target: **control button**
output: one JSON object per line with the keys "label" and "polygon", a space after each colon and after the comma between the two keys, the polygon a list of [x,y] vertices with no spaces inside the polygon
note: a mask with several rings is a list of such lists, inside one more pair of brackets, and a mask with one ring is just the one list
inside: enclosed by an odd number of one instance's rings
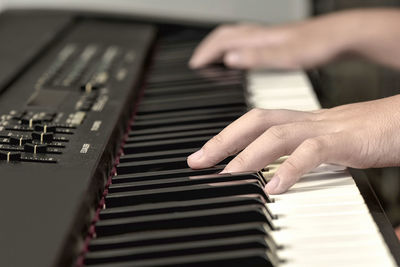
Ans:
{"label": "control button", "polygon": [[51,116],[45,116],[41,119],[45,122],[52,122],[53,121],[53,117]]}
{"label": "control button", "polygon": [[10,144],[9,139],[7,138],[1,138],[0,136],[0,144]]}
{"label": "control button", "polygon": [[46,153],[51,154],[62,154],[62,151],[61,150],[56,148],[52,148],[48,147]]}
{"label": "control button", "polygon": [[11,115],[13,120],[21,120],[21,119],[25,114],[27,112],[23,111],[19,111],[13,110],[8,113]]}
{"label": "control button", "polygon": [[79,109],[81,111],[90,111],[92,106],[92,103],[84,101],[86,102],[82,103],[82,104]]}
{"label": "control button", "polygon": [[0,131],[0,137],[3,138],[7,138],[13,135],[12,134],[12,133],[8,131]]}
{"label": "control button", "polygon": [[74,132],[69,129],[56,129],[56,133],[65,134],[73,134]]}
{"label": "control button", "polygon": [[71,124],[72,125],[78,125],[82,124],[83,121],[86,116],[86,112],[80,111],[77,112],[70,115],[68,119],[67,118],[67,123]]}
{"label": "control button", "polygon": [[63,136],[55,136],[54,138],[53,136],[53,141],[62,142],[67,142],[70,140]]}
{"label": "control button", "polygon": [[44,143],[49,143],[53,141],[53,133],[37,132],[33,132],[32,135],[33,140],[40,142],[41,144]]}
{"label": "control button", "polygon": [[56,131],[56,127],[53,125],[41,124],[39,125],[35,125],[34,130],[39,132],[43,132],[45,133],[50,132],[54,133]]}
{"label": "control button", "polygon": [[0,144],[0,150],[11,151],[17,152],[20,151],[22,151],[20,152],[24,151],[24,147],[15,146],[4,144]]}
{"label": "control button", "polygon": [[92,92],[86,95],[85,97],[86,101],[89,101],[93,103],[98,97],[98,95],[99,95],[97,91],[93,91],[95,92]]}
{"label": "control button", "polygon": [[30,162],[47,163],[57,163],[57,159],[56,159],[52,157],[48,157],[28,156],[24,156],[19,160],[26,162]]}
{"label": "control button", "polygon": [[76,126],[71,124],[54,124],[55,127],[58,128],[72,129],[76,129]]}
{"label": "control button", "polygon": [[9,141],[10,144],[13,145],[21,146],[31,141],[31,139],[29,138],[27,138],[23,136],[10,136]]}
{"label": "control button", "polygon": [[64,148],[66,147],[64,143],[58,142],[52,142],[47,144],[49,148],[50,147],[59,148]]}
{"label": "control button", "polygon": [[24,151],[27,152],[36,154],[39,153],[46,153],[47,151],[47,145],[45,144],[36,144],[27,143],[24,147]]}
{"label": "control button", "polygon": [[19,125],[15,125],[13,126],[7,127],[4,129],[11,131],[16,131],[29,132],[33,130],[33,128],[31,127],[23,126]]}
{"label": "control button", "polygon": [[42,120],[46,122],[50,122],[53,121],[54,117],[55,117],[56,113],[45,113],[41,118]]}
{"label": "control button", "polygon": [[21,158],[21,153],[19,152],[12,152],[0,151],[0,160],[4,160],[8,162],[13,161],[19,161]]}
{"label": "control button", "polygon": [[35,119],[29,118],[31,119],[26,118],[22,118],[24,119],[21,119],[21,124],[24,125],[28,125],[31,129],[33,126],[33,125],[37,124],[41,124],[42,122],[42,120],[40,119]]}
{"label": "control button", "polygon": [[82,91],[84,91],[88,93],[93,92],[91,91],[96,90],[100,87],[96,84],[94,84],[90,82],[86,82],[88,83],[82,85],[81,87]]}

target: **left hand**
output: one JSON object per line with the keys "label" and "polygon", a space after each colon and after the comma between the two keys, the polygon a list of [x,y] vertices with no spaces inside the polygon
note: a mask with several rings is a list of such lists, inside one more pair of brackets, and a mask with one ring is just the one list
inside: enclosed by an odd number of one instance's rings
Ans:
{"label": "left hand", "polygon": [[274,110],[254,109],[242,116],[206,143],[200,150],[188,157],[188,163],[190,167],[195,169],[213,166],[228,156],[239,153],[225,168],[224,172],[258,171],[282,156],[290,155],[288,159],[282,164],[266,187],[267,194],[277,194],[285,192],[304,174],[323,163],[330,163],[359,168],[394,166],[400,166],[400,95],[389,98],[340,106],[330,109],[307,112],[284,110]]}

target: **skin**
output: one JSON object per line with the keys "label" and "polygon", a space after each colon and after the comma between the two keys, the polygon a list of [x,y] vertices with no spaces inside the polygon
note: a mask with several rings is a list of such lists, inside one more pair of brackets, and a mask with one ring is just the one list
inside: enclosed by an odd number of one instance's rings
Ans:
{"label": "skin", "polygon": [[214,62],[222,61],[231,68],[256,68],[260,67],[276,69],[300,69],[318,66],[333,60],[345,54],[356,54],[385,65],[400,69],[400,51],[398,45],[400,38],[400,27],[396,27],[400,22],[400,10],[394,9],[366,9],[340,12],[318,17],[298,23],[271,27],[247,24],[237,25],[224,25],[219,27],[206,37],[196,49],[189,63],[191,68],[199,68]]}
{"label": "skin", "polygon": [[[284,155],[290,155],[286,161],[281,165],[265,189],[268,194],[279,194],[285,192],[303,175],[322,163],[332,163],[357,168],[400,166],[400,139],[396,137],[400,131],[400,95],[372,101],[340,106],[330,109],[307,112],[284,110],[275,110],[253,109],[235,121],[210,140],[198,151],[187,158],[189,166],[196,169],[210,167],[230,155],[238,154],[226,167],[224,172],[257,171]],[[199,68],[214,62],[222,61],[231,68],[254,68],[263,67],[275,69],[299,69],[319,66],[346,54],[355,54],[388,66],[400,69],[400,28],[393,25],[400,25],[400,10],[371,9],[350,11],[320,17],[299,23],[272,27],[252,25],[239,25],[221,26],[211,33],[196,49],[189,63],[191,68]]]}

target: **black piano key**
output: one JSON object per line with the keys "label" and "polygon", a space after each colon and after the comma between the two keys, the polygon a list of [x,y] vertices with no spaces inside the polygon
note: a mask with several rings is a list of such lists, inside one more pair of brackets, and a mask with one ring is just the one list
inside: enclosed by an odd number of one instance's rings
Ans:
{"label": "black piano key", "polygon": [[180,138],[174,139],[154,141],[151,141],[136,143],[125,144],[123,148],[124,154],[136,153],[151,152],[169,150],[177,149],[192,148],[199,148],[211,138],[214,136],[205,136],[203,137]]}
{"label": "black piano key", "polygon": [[218,175],[197,176],[189,177],[174,178],[144,181],[138,181],[129,183],[111,184],[108,189],[108,193],[126,192],[138,190],[149,190],[165,188],[174,187],[194,185],[205,184],[205,185],[209,184],[226,183],[230,182],[235,183],[245,182],[249,180],[257,180],[260,185],[264,187],[266,183],[263,178],[255,174],[232,175],[228,174],[222,174]]}
{"label": "black piano key", "polygon": [[157,63],[167,62],[174,61],[179,61],[179,62],[187,60],[185,61],[187,61],[190,56],[190,53],[193,53],[193,48],[184,48],[186,49],[182,49],[182,53],[179,53],[179,51],[171,51],[165,52],[163,51],[159,54],[157,54]]}
{"label": "black piano key", "polygon": [[243,206],[212,209],[174,213],[153,215],[103,220],[98,221],[95,227],[96,234],[98,237],[125,233],[130,232],[148,231],[174,229],[193,227],[204,227],[222,225],[227,225],[244,223],[259,222],[271,225],[268,216],[267,210],[262,205],[243,205]]}
{"label": "black piano key", "polygon": [[168,267],[172,266],[177,267],[193,267],[216,266],[228,266],[233,267],[237,266],[240,267],[244,266],[261,267],[271,267],[279,265],[279,261],[274,259],[275,257],[268,250],[258,249],[247,249],[245,250],[236,250],[227,252],[211,253],[193,255],[187,256],[156,258],[147,260],[129,261],[119,263],[101,264],[94,266],[103,267],[130,267],[134,266],[137,267],[160,266]]}
{"label": "black piano key", "polygon": [[209,107],[210,108],[222,106],[226,106],[239,105],[241,106],[246,104],[243,94],[236,94],[234,95],[220,95],[208,96],[210,95],[188,97],[184,98],[177,98],[173,99],[169,98],[168,101],[142,101],[138,106],[138,114],[147,113],[152,113],[169,111],[190,110],[190,109],[205,108]]}
{"label": "black piano key", "polygon": [[175,212],[190,211],[204,209],[208,209],[228,207],[244,205],[257,204],[265,205],[263,197],[259,195],[239,195],[237,196],[221,197],[205,199],[200,199],[184,201],[176,201],[170,202],[154,203],[119,207],[113,208],[109,208],[101,210],[99,215],[101,220],[105,219],[109,219],[127,217],[150,215]]}
{"label": "black piano key", "polygon": [[[167,96],[155,98],[145,98],[141,101],[139,105],[139,109],[146,105],[152,105],[150,104],[161,105],[165,104],[168,105],[175,105],[181,108],[185,103],[190,102],[196,102],[201,103],[208,102],[214,100],[215,105],[230,103],[229,101],[226,101],[228,94],[225,92],[217,91],[215,92],[206,94],[202,94],[201,92],[194,93],[190,95],[180,96],[172,95],[174,96]],[[245,100],[243,92],[238,92],[234,91],[229,93],[229,98],[240,99],[243,101]],[[195,103],[191,103],[192,105]]]}
{"label": "black piano key", "polygon": [[[149,231],[129,233],[101,237],[97,237],[91,240],[89,247],[89,251],[95,251],[120,248],[129,247],[151,246],[155,244],[167,244],[172,243],[205,240],[209,240],[222,238],[237,237],[251,235],[257,235],[265,237],[268,237],[271,230],[268,224],[252,222],[254,223],[247,223],[230,225],[214,226],[191,228],[154,231]],[[273,242],[271,246],[275,246]]]}
{"label": "black piano key", "polygon": [[194,170],[189,168],[179,169],[164,171],[152,172],[148,172],[132,174],[126,174],[118,175],[112,178],[112,183],[121,183],[137,181],[142,181],[167,178],[171,178],[184,177],[190,175],[199,175],[216,174],[223,170],[224,166],[215,166],[211,168]]}
{"label": "black piano key", "polygon": [[189,124],[174,126],[168,126],[156,128],[152,128],[140,130],[130,131],[128,135],[130,137],[139,136],[143,136],[155,134],[179,133],[183,132],[196,130],[213,129],[222,129],[227,126],[230,122],[215,122],[213,123],[197,123]]}
{"label": "black piano key", "polygon": [[[191,76],[195,81],[197,77],[198,78],[202,79],[206,82],[208,81],[212,81],[216,79],[224,81],[224,79],[228,81],[233,78],[239,79],[243,79],[243,76],[240,71],[231,69],[213,68],[206,68],[194,70],[186,66],[179,65],[179,62],[169,62],[168,65],[155,64],[155,65],[151,67],[152,75],[156,77],[149,84],[156,83],[160,83],[178,80],[190,80],[186,77]],[[175,72],[180,72],[172,79],[165,76]],[[164,79],[163,81],[159,79]],[[158,79],[159,81],[155,80]]]}
{"label": "black piano key", "polygon": [[181,72],[185,74],[188,73],[196,73],[200,77],[207,78],[213,78],[212,76],[215,72],[215,77],[221,78],[230,77],[238,77],[243,78],[243,72],[239,71],[241,70],[229,69],[219,66],[210,66],[206,68],[196,69],[191,69],[185,62],[181,60],[175,61],[170,60],[170,61],[159,62],[155,62],[150,68],[152,75],[165,75],[168,71],[173,72]]}
{"label": "black piano key", "polygon": [[240,83],[236,78],[236,80],[224,81],[207,82],[199,83],[195,81],[191,80],[190,83],[186,82],[185,84],[180,83],[177,82],[173,84],[167,84],[153,85],[152,88],[147,88],[144,93],[144,97],[147,99],[169,96],[177,95],[182,96],[200,92],[207,94],[210,92],[223,91],[228,95],[233,92],[244,92]]}
{"label": "black piano key", "polygon": [[[166,75],[171,65],[174,65],[173,69],[170,70],[182,72],[182,74],[193,73],[198,75],[201,77],[208,77],[206,76],[214,74],[220,77],[230,76],[235,75],[243,77],[243,71],[235,69],[228,69],[223,66],[219,66],[215,65],[206,67],[207,68],[192,69],[186,64],[178,65],[179,62],[168,61],[170,62],[164,62],[161,64],[157,62],[151,66],[152,75]],[[167,64],[169,63],[176,63],[174,64]],[[174,75],[176,73],[171,71]]]}
{"label": "black piano key", "polygon": [[158,45],[158,50],[160,50],[160,52],[164,51],[168,52],[169,51],[175,51],[184,48],[186,48],[190,47],[195,48],[204,36],[198,32],[194,33],[192,31],[190,36],[186,37],[186,35],[179,35],[181,34],[163,36]]}
{"label": "black piano key", "polygon": [[197,83],[199,84],[204,83],[208,83],[217,81],[226,82],[226,84],[236,84],[240,85],[241,77],[235,73],[231,72],[227,72],[221,76],[222,73],[217,71],[202,72],[186,71],[183,69],[180,70],[179,73],[173,74],[167,74],[159,69],[158,73],[155,73],[148,81],[149,86],[160,85],[169,85],[176,84],[176,85],[188,83],[190,84]]}
{"label": "black piano key", "polygon": [[127,261],[149,259],[163,257],[174,257],[190,255],[195,255],[208,253],[223,252],[235,250],[252,249],[262,249],[269,250],[268,246],[263,237],[257,236],[243,236],[241,237],[234,237],[221,239],[209,240],[195,241],[183,243],[175,243],[164,245],[157,245],[141,247],[116,249],[107,251],[87,252],[85,259],[85,264],[89,265],[103,263],[122,262]]}
{"label": "black piano key", "polygon": [[207,114],[210,115],[217,114],[228,114],[241,112],[245,112],[247,108],[246,106],[230,106],[226,107],[205,108],[201,109],[201,108],[196,109],[180,111],[174,111],[158,113],[140,115],[140,114],[136,115],[135,120],[135,121],[146,120],[160,119],[164,118],[183,117],[188,117],[196,115],[203,115]]}
{"label": "black piano key", "polygon": [[[147,172],[152,171],[150,172],[169,170],[186,168],[188,167],[187,162],[187,157],[179,157],[175,158],[167,158],[152,160],[144,160],[129,162],[124,162],[117,165],[117,174],[124,174],[142,172]],[[223,165],[229,163],[229,161],[233,159],[233,157],[228,157],[221,162],[217,165]]]}
{"label": "black piano key", "polygon": [[144,190],[131,192],[109,193],[106,197],[106,205],[110,207],[115,207],[129,205],[134,205],[148,203],[156,203],[168,201],[190,200],[210,198],[222,196],[230,196],[246,194],[258,194],[263,196],[267,202],[271,202],[261,186],[257,180],[249,180],[248,184],[244,182],[241,184],[226,184],[220,183],[205,185],[194,185],[148,190]]}
{"label": "black piano key", "polygon": [[149,160],[164,159],[176,157],[187,157],[191,154],[195,152],[199,148],[191,148],[187,149],[179,149],[163,151],[149,152],[142,153],[123,155],[119,158],[119,162],[121,163],[137,161],[145,160]]}
{"label": "black piano key", "polygon": [[186,117],[185,116],[179,117],[166,118],[151,120],[141,120],[133,122],[131,128],[133,131],[142,129],[151,128],[151,129],[160,127],[180,125],[198,123],[203,123],[224,122],[229,123],[235,120],[244,113],[240,111],[241,112],[236,112],[228,114],[216,114],[198,115]]}

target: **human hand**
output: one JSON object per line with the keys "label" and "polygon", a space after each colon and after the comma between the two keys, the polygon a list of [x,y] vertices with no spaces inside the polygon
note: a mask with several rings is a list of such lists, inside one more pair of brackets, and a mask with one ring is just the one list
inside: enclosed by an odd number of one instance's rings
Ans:
{"label": "human hand", "polygon": [[278,169],[265,189],[270,194],[277,194],[285,192],[304,174],[323,163],[329,163],[358,168],[400,166],[400,138],[398,138],[400,130],[400,95],[389,98],[340,106],[330,109],[307,112],[284,110],[275,110],[253,109],[228,126],[204,145],[200,150],[188,157],[188,165],[193,169],[211,167],[230,155],[239,154],[225,167],[224,172],[258,171],[282,156],[290,155]]}
{"label": "human hand", "polygon": [[303,22],[277,26],[266,26],[245,24],[241,25],[225,25],[219,27],[206,37],[196,49],[189,63],[190,68],[199,68],[214,62],[221,61],[231,68],[255,68],[290,69],[301,69],[315,67],[331,61],[343,54],[358,54],[375,61],[390,66],[400,68],[400,51],[397,46],[400,41],[400,28],[394,26],[400,24],[400,12],[395,9],[366,9],[339,12],[314,18]]}

